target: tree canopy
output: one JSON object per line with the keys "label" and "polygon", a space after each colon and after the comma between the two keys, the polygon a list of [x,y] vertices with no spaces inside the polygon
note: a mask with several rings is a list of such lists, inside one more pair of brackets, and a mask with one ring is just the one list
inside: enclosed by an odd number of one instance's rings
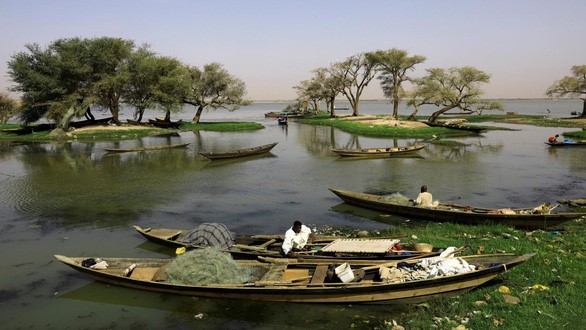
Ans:
{"label": "tree canopy", "polygon": [[490,82],[490,75],[473,67],[468,66],[464,67],[456,67],[447,69],[439,68],[427,69],[427,75],[421,78],[413,80],[415,87],[409,104],[415,107],[417,112],[418,107],[425,104],[431,104],[441,108],[433,113],[428,120],[434,123],[440,115],[452,109],[458,108],[466,111],[499,110],[503,109],[501,104],[497,102],[489,102],[483,101],[480,97],[485,93],[479,84]]}
{"label": "tree canopy", "polygon": [[224,108],[230,111],[234,111],[242,106],[250,103],[250,101],[244,99],[246,90],[244,82],[232,75],[218,63],[212,63],[204,65],[203,70],[195,66],[188,67],[190,88],[189,92],[182,102],[196,107],[196,113],[191,122],[198,124],[202,113],[205,108],[209,108],[213,109]]}
{"label": "tree canopy", "polygon": [[565,76],[550,86],[546,92],[546,95],[550,97],[577,97],[583,100],[583,108],[581,117],[586,117],[586,65],[580,65],[571,67],[572,76]]}
{"label": "tree canopy", "polygon": [[232,111],[249,102],[243,99],[246,91],[244,82],[228,73],[218,62],[205,65],[202,70],[196,67],[190,67],[173,58],[160,56],[150,51],[146,45],[136,49],[133,41],[116,38],[103,37],[90,39],[73,38],[54,40],[45,49],[37,44],[25,44],[26,51],[14,54],[8,64],[10,75],[15,85],[11,90],[22,93],[22,105],[19,115],[25,124],[34,122],[44,117],[58,123],[57,127],[67,130],[72,118],[86,115],[93,119],[89,106],[95,106],[110,111],[115,123],[119,124],[120,103],[124,102],[136,108],[135,117],[141,119],[146,108],[159,108],[166,112],[166,118],[170,119],[170,112],[180,110],[183,104],[196,105],[197,111],[194,121],[198,122],[204,108],[225,108]]}
{"label": "tree canopy", "polygon": [[366,53],[367,59],[375,65],[376,70],[380,72],[378,79],[381,80],[381,87],[385,96],[389,98],[393,103],[393,110],[392,117],[398,119],[398,111],[399,103],[405,94],[403,83],[411,78],[407,76],[407,72],[414,70],[414,66],[425,61],[427,57],[419,55],[409,56],[407,51],[394,48],[389,50],[378,50],[374,52]]}
{"label": "tree canopy", "polygon": [[334,63],[329,70],[330,74],[336,82],[335,85],[341,88],[341,92],[349,101],[353,111],[352,116],[359,116],[359,100],[364,90],[372,79],[375,77],[374,63],[367,58],[364,53],[358,53],[360,54],[353,55],[341,62]]}
{"label": "tree canopy", "polygon": [[8,96],[8,95],[4,93],[0,93],[0,124],[5,124],[16,112],[16,108],[18,104],[16,100]]}

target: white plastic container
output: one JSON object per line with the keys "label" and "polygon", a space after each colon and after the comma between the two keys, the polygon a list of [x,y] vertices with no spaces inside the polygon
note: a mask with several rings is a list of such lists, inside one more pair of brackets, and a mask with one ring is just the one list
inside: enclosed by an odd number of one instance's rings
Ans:
{"label": "white plastic container", "polygon": [[348,263],[344,263],[339,266],[335,268],[335,272],[342,282],[345,283],[351,282],[354,278],[354,274],[349,264]]}

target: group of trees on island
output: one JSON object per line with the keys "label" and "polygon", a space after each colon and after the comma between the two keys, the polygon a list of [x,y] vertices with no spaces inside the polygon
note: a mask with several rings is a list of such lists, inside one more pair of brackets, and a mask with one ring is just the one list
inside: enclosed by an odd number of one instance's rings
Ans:
{"label": "group of trees on island", "polygon": [[[136,46],[134,41],[117,38],[103,37],[88,39],[74,38],[54,40],[45,49],[36,44],[25,44],[26,50],[14,54],[8,63],[8,73],[15,85],[11,90],[22,94],[19,102],[0,92],[0,124],[17,114],[25,125],[46,118],[56,123],[58,128],[67,130],[72,119],[82,117],[93,119],[92,107],[111,112],[114,123],[121,124],[119,117],[121,104],[134,108],[134,119],[140,122],[146,109],[161,109],[168,121],[172,112],[179,111],[185,105],[192,105],[197,110],[191,122],[198,123],[204,109],[224,108],[232,111],[251,102],[245,98],[246,87],[244,82],[231,74],[218,63],[211,63],[200,67],[187,65],[174,58],[159,55],[149,49],[148,45]],[[409,119],[413,120],[421,105],[434,105],[438,108],[428,120],[433,122],[442,114],[455,108],[471,113],[503,108],[500,103],[484,101],[482,85],[490,82],[490,75],[473,67],[429,68],[423,77],[415,78],[410,75],[417,65],[425,62],[426,56],[410,55],[407,51],[394,48],[351,55],[344,60],[312,71],[313,76],[294,87],[297,91],[297,107],[305,111],[311,108],[319,112],[320,103],[325,102],[328,112],[334,117],[336,97],[343,96],[350,102],[353,116],[359,115],[359,102],[364,90],[374,78],[378,78],[384,95],[392,102],[392,117],[398,119],[398,104],[404,100],[415,109]],[[545,93],[550,97],[570,97],[585,100],[581,117],[586,117],[586,65],[572,67],[572,76],[566,76],[554,83]],[[411,90],[406,89],[407,82],[412,86]]]}
{"label": "group of trees on island", "polygon": [[142,120],[145,109],[158,108],[165,112],[169,121],[171,112],[180,110],[185,103],[197,108],[192,122],[198,123],[204,108],[224,108],[233,110],[249,102],[244,99],[246,91],[244,82],[232,75],[218,63],[205,64],[202,68],[184,64],[174,58],[158,55],[149,49],[148,45],[137,47],[133,41],[116,38],[103,37],[90,39],[73,38],[55,40],[44,49],[36,44],[26,44],[26,51],[15,53],[8,63],[10,77],[15,84],[13,90],[22,94],[18,115],[25,124],[34,122],[44,117],[57,123],[57,127],[67,131],[71,118],[84,116],[89,119],[93,119],[91,108],[96,106],[110,112],[115,123],[121,124],[119,117],[121,104],[125,104],[135,109],[134,118],[138,121]]}
{"label": "group of trees on island", "polygon": [[[312,107],[314,111],[319,111],[320,102],[325,102],[327,109],[331,116],[335,116],[334,101],[338,95],[343,95],[349,102],[354,116],[359,115],[359,102],[364,89],[377,76],[383,93],[392,103],[392,117],[398,120],[398,106],[400,101],[407,100],[408,105],[415,109],[408,119],[414,120],[421,105],[433,105],[439,108],[428,119],[432,123],[442,114],[453,109],[459,109],[468,113],[478,113],[484,110],[502,110],[502,105],[497,102],[489,102],[481,98],[484,93],[482,85],[490,82],[490,75],[471,66],[447,68],[431,68],[426,70],[426,75],[419,78],[409,76],[416,65],[425,62],[426,57],[421,55],[409,55],[407,51],[394,48],[389,50],[380,50],[353,55],[340,62],[333,63],[328,67],[313,69],[313,76],[308,80],[301,81],[295,88],[297,92],[297,107],[305,111]],[[545,93],[550,97],[570,97],[583,99],[584,105],[582,116],[586,118],[586,65],[572,67],[573,76],[567,76],[554,83]],[[405,87],[407,82],[414,87],[408,92]]]}

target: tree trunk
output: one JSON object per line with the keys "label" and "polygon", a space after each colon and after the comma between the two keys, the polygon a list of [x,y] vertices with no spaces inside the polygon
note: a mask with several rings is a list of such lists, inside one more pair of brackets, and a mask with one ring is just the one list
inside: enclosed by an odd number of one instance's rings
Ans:
{"label": "tree trunk", "polygon": [[452,105],[443,108],[433,113],[428,120],[428,121],[432,123],[436,122],[437,118],[442,114],[454,108],[456,108],[457,107]]}
{"label": "tree trunk", "polygon": [[200,105],[197,109],[196,113],[192,120],[192,123],[197,124],[199,123],[201,115],[203,111],[203,107],[201,106]]}
{"label": "tree trunk", "polygon": [[87,120],[95,121],[95,118],[92,113],[91,110],[90,106],[88,106],[86,112],[85,111],[85,116]]}
{"label": "tree trunk", "polygon": [[392,115],[395,120],[399,119],[398,118],[398,110],[399,102],[398,98],[394,98],[393,103],[393,115]]}
{"label": "tree trunk", "polygon": [[584,98],[583,107],[583,111],[581,117],[586,117],[586,98]]}
{"label": "tree trunk", "polygon": [[416,118],[416,114],[417,114],[419,110],[419,106],[417,105],[415,105],[415,109],[413,113],[409,116],[407,120],[411,121],[415,121],[417,120]]}
{"label": "tree trunk", "polygon": [[72,119],[75,113],[75,111],[74,107],[69,107],[66,112],[61,118],[57,124],[56,127],[61,129],[65,132],[69,131],[69,126]]}
{"label": "tree trunk", "polygon": [[143,117],[144,111],[144,109],[139,109],[136,114],[137,114],[136,119],[138,123],[140,123]]}
{"label": "tree trunk", "polygon": [[120,120],[119,119],[119,106],[116,102],[111,108],[112,117],[113,117],[112,121],[117,125],[120,126],[121,124]]}
{"label": "tree trunk", "polygon": [[171,121],[170,117],[171,113],[170,110],[167,110],[165,115],[165,119],[163,120],[167,121]]}

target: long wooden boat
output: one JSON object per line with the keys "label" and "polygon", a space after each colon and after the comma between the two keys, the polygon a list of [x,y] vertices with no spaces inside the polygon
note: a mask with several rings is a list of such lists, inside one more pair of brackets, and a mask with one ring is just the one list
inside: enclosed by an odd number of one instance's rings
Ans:
{"label": "long wooden boat", "polygon": [[74,122],[70,122],[70,126],[74,128],[79,128],[91,126],[96,125],[105,125],[109,123],[109,122],[113,120],[113,117],[108,117],[104,118],[91,120],[86,120]]}
{"label": "long wooden boat", "polygon": [[[250,282],[239,284],[227,284],[217,283],[199,286],[169,283],[164,269],[173,259],[135,258],[100,258],[108,263],[108,268],[101,270],[85,267],[80,264],[86,257],[70,257],[54,255],[59,261],[99,282],[130,288],[169,294],[215,298],[278,302],[333,303],[415,303],[459,294],[470,290],[489,281],[531,258],[534,254],[521,255],[523,256],[503,255],[472,256],[465,259],[468,263],[476,266],[477,270],[450,276],[444,276],[398,283],[383,282],[378,275],[379,267],[396,265],[398,261],[359,267],[365,276],[359,281],[346,283],[340,282],[327,282],[327,270],[330,265],[326,263],[282,264],[265,263],[252,260],[236,261],[240,266],[253,267],[262,275]],[[267,273],[272,274],[271,280],[264,279]],[[192,267],[199,267],[196,262]]]}
{"label": "long wooden boat", "polygon": [[174,121],[176,122],[170,121],[164,121],[158,120],[148,119],[148,122],[152,125],[156,127],[163,128],[169,128],[176,129],[180,127],[183,121],[182,120]]}
{"label": "long wooden boat", "polygon": [[440,203],[437,207],[431,208],[426,208],[409,205],[403,205],[389,202],[384,200],[384,196],[334,189],[329,189],[335,194],[342,199],[346,203],[391,214],[407,217],[411,217],[428,221],[445,222],[452,222],[475,225],[487,223],[498,224],[528,229],[545,229],[556,226],[564,222],[586,215],[586,213],[561,213],[541,214],[533,213],[533,208],[517,209],[513,209],[511,213],[502,211],[506,209],[496,209],[473,207],[451,203]]}
{"label": "long wooden boat", "polygon": [[[424,250],[413,244],[407,244],[401,243],[398,237],[349,238],[338,236],[315,236],[312,243],[307,245],[312,249],[297,253],[297,259],[326,259],[353,260],[357,259],[370,260],[376,259],[385,260],[413,259],[423,257],[429,257],[439,255],[444,248],[434,247],[430,250]],[[224,252],[229,252],[236,259],[256,259],[260,256],[278,258],[283,258],[280,252],[285,235],[236,235],[234,245]],[[194,245],[188,242],[182,242],[183,239],[190,230],[182,229],[156,228],[143,228],[134,224],[134,229],[149,241],[173,248],[184,247],[189,249],[204,248],[205,246]]]}
{"label": "long wooden boat", "polygon": [[133,152],[150,151],[169,149],[178,148],[183,148],[190,144],[188,143],[184,143],[182,144],[161,145],[155,146],[149,146],[134,148],[104,148],[105,151],[115,153]]}
{"label": "long wooden boat", "polygon": [[290,118],[294,118],[303,117],[303,114],[299,113],[280,112],[269,112],[264,114],[265,118],[277,118],[285,115]]}
{"label": "long wooden boat", "polygon": [[273,147],[277,145],[277,141],[276,143],[267,144],[259,146],[231,151],[225,152],[213,153],[215,152],[200,152],[201,155],[211,160],[235,158],[261,154],[269,152]]}
{"label": "long wooden boat", "polygon": [[414,145],[414,146],[382,148],[355,149],[332,149],[333,152],[341,156],[348,157],[389,157],[397,155],[402,155],[406,154],[413,153],[424,148],[427,145]]}
{"label": "long wooden boat", "polygon": [[486,130],[487,129],[482,127],[476,126],[471,126],[459,124],[444,124],[442,123],[425,121],[424,123],[428,125],[428,126],[437,127],[443,127],[453,129],[469,131],[479,133]]}
{"label": "long wooden boat", "polygon": [[559,142],[552,143],[550,142],[544,142],[551,147],[582,147],[586,146],[586,141],[575,141],[569,142],[565,141],[561,141]]}

